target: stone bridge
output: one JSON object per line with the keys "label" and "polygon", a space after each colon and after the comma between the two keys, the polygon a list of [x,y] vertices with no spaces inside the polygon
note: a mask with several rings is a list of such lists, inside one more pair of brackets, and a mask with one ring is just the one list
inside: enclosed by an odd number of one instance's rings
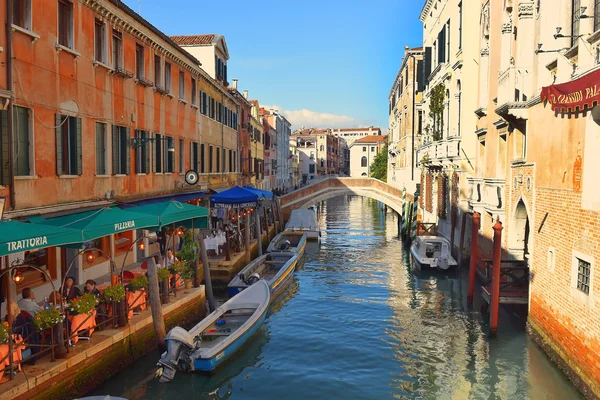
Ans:
{"label": "stone bridge", "polygon": [[[401,215],[402,211],[402,191],[383,182],[374,178],[329,177],[301,188],[286,195],[281,197],[281,206],[284,216],[284,220],[288,220],[292,210],[296,209],[307,208],[314,204],[337,196],[348,195],[357,195],[374,199],[380,201]],[[413,195],[407,192],[406,197],[408,201],[413,201]]]}

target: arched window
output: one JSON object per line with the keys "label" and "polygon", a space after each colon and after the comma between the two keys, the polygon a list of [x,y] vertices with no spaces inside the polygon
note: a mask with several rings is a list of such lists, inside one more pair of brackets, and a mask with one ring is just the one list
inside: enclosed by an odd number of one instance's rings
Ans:
{"label": "arched window", "polygon": [[367,167],[367,157],[365,156],[364,155],[361,159],[361,167]]}
{"label": "arched window", "polygon": [[320,151],[324,151],[324,145],[320,145]]}

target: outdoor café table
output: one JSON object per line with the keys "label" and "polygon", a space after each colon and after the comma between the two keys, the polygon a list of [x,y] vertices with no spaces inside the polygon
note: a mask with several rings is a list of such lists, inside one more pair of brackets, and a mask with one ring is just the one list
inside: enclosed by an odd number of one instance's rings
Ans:
{"label": "outdoor caf\u00e9 table", "polygon": [[[25,346],[22,344],[23,340],[21,335],[13,335],[13,339],[15,342],[13,345],[13,362],[18,364],[18,371],[21,371],[22,351]],[[2,360],[0,363],[0,368],[3,370],[0,373],[0,378],[2,378],[4,374],[4,370],[10,366],[10,357],[8,357],[9,351],[9,344],[2,344],[0,347],[0,360]]]}
{"label": "outdoor caf\u00e9 table", "polygon": [[142,290],[136,291],[127,291],[127,298],[126,296],[128,307],[128,317],[130,320],[133,316],[133,308],[139,307],[142,311],[146,309],[146,292]]}
{"label": "outdoor caf\u00e9 table", "polygon": [[134,278],[138,278],[140,276],[146,275],[147,270],[143,269],[140,267],[141,268],[137,268],[129,270],[134,276]]}
{"label": "outdoor caf\u00e9 table", "polygon": [[70,315],[68,316],[70,324],[71,333],[73,343],[77,343],[79,339],[76,334],[78,331],[87,330],[89,329],[89,337],[93,332],[96,325],[95,319],[96,317],[96,310],[92,310],[91,314],[79,314],[74,316]]}
{"label": "outdoor caf\u00e9 table", "polygon": [[[177,290],[179,290],[182,283],[180,274],[176,274],[176,286]],[[169,275],[168,283],[168,287],[170,290],[171,286],[171,283],[174,276],[171,274]]]}

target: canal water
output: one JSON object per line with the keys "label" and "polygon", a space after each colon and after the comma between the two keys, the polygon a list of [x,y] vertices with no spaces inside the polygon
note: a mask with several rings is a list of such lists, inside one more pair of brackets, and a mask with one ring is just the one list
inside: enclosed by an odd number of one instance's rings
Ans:
{"label": "canal water", "polygon": [[502,310],[498,336],[491,340],[477,307],[466,306],[466,280],[463,272],[415,275],[410,271],[408,251],[397,238],[397,221],[392,213],[384,214],[379,203],[366,198],[347,196],[321,202],[322,242],[308,245],[305,265],[298,272],[288,290],[274,302],[264,326],[246,347],[212,376],[178,373],[171,384],[160,384],[153,377],[158,354],[151,354],[102,386],[94,394],[109,394],[135,399],[374,399],[581,399],[580,394],[526,335],[524,319],[511,311]]}

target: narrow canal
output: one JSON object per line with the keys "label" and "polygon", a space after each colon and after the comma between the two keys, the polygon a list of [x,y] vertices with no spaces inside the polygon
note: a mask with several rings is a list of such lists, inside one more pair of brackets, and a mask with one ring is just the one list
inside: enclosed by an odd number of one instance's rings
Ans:
{"label": "narrow canal", "polygon": [[392,214],[384,215],[377,202],[359,197],[338,197],[322,203],[321,225],[324,233],[320,245],[309,244],[305,263],[286,292],[273,305],[265,324],[252,343],[211,377],[179,373],[171,384],[159,384],[153,377],[157,353],[147,356],[93,393],[118,395],[131,399],[181,399],[196,398],[219,399],[372,399],[402,398],[437,399],[581,399],[579,393],[526,335],[524,320],[505,311],[501,313],[499,337],[489,340],[479,313],[466,306],[466,281],[461,273],[413,275],[408,266],[409,255],[397,238],[397,224]]}

